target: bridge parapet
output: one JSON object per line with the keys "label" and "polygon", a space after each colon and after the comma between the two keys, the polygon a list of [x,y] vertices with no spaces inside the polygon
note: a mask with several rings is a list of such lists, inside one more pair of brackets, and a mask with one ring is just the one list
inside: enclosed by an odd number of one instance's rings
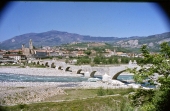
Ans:
{"label": "bridge parapet", "polygon": [[[64,63],[66,62],[53,61],[55,60],[51,61],[53,60],[49,61],[42,60],[41,59],[40,64],[44,64],[44,66],[47,61],[48,63],[48,64],[50,67],[53,62],[56,67],[56,69],[66,71],[71,71],[73,75],[74,74],[77,74],[78,71],[80,71],[79,73],[81,74],[81,73],[83,74],[84,72],[84,76],[87,77],[98,75],[104,75],[106,73],[113,78],[114,75],[117,75],[117,76],[126,71],[123,70],[126,70],[128,68],[140,67],[136,64],[123,65],[117,66],[109,66],[105,65],[104,67],[92,67],[89,65],[85,65],[77,66]],[[36,62],[36,63],[40,60],[38,60],[34,62]],[[118,77],[115,76],[114,78],[114,79]],[[80,70],[81,68],[81,71]]]}

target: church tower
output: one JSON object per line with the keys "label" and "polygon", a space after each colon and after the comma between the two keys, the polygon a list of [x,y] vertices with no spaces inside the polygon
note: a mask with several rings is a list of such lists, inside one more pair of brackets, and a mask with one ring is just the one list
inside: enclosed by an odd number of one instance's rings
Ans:
{"label": "church tower", "polygon": [[30,38],[29,45],[29,49],[30,55],[34,54],[33,43],[32,45],[32,40]]}
{"label": "church tower", "polygon": [[32,50],[33,49],[32,40],[30,38],[29,45],[29,49]]}
{"label": "church tower", "polygon": [[26,45],[22,44],[22,53],[25,54],[25,46]]}

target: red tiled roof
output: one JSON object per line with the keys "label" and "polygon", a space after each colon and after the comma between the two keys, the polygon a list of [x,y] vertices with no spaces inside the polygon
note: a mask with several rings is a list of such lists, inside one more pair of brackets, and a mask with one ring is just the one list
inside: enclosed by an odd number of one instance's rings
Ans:
{"label": "red tiled roof", "polygon": [[3,56],[23,56],[25,55],[17,54],[6,54]]}
{"label": "red tiled roof", "polygon": [[23,51],[21,49],[18,49],[14,50],[9,50],[9,52],[16,52]]}

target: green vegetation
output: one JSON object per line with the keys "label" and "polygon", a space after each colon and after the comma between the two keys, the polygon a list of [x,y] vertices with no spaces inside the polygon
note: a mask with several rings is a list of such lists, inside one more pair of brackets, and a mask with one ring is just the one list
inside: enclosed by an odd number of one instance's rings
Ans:
{"label": "green vegetation", "polygon": [[82,100],[74,100],[70,102],[71,101],[59,102],[51,102],[41,103],[37,103],[26,105],[27,104],[21,105],[5,107],[0,108],[3,109],[5,111],[18,111],[22,109],[22,111],[93,111],[91,110],[99,111],[103,111],[115,109],[116,111],[120,111],[124,109],[122,107],[126,101],[123,97],[119,96],[118,97],[114,96],[112,97],[98,98],[100,97],[86,99]]}
{"label": "green vegetation", "polygon": [[131,58],[127,57],[113,56],[109,57],[105,57],[101,55],[94,57],[94,58],[93,62],[96,64],[128,64],[130,60],[134,61],[135,59],[137,62],[137,63],[141,62],[142,58],[137,58],[129,57]]}
{"label": "green vegetation", "polygon": [[45,101],[55,101],[58,100],[56,101],[65,100],[70,100],[79,99],[92,97],[92,98],[97,96],[97,90],[95,89],[66,89],[65,91],[67,95],[58,95],[45,99]]}
{"label": "green vegetation", "polygon": [[90,64],[91,62],[91,58],[90,60],[89,56],[85,56],[81,57],[78,57],[77,64],[77,65],[84,64]]}
{"label": "green vegetation", "polygon": [[87,50],[83,52],[89,56],[91,53],[91,51],[90,50]]}
{"label": "green vegetation", "polygon": [[31,64],[33,63],[29,64],[26,66],[32,67],[41,68],[45,68],[46,66],[38,64]]}
{"label": "green vegetation", "polygon": [[[114,64],[128,64],[130,60],[132,61],[136,60],[137,63],[142,63],[142,61],[143,59],[139,57],[134,57],[136,58],[132,57],[126,57],[116,56],[106,57],[102,55],[100,55],[93,57],[94,58],[88,56],[76,57],[72,58],[74,57],[71,57],[70,60],[73,59],[77,59],[77,64],[75,65],[88,64],[95,64],[93,65],[97,64],[95,65],[102,64],[102,65],[109,64],[107,65]],[[67,64],[69,60],[67,59],[65,61]]]}
{"label": "green vegetation", "polygon": [[14,63],[16,64],[10,63],[6,63],[2,65],[0,65],[1,66],[20,66],[20,64]]}
{"label": "green vegetation", "polygon": [[[126,57],[116,56],[106,57],[107,53],[109,54],[107,50],[113,51],[113,53],[116,49],[116,52],[121,52],[125,53],[132,52],[134,51],[130,51],[128,48],[116,47],[112,46],[111,44],[105,43],[90,43],[86,42],[88,43],[81,43],[65,45],[64,46],[65,49],[71,51],[76,50],[74,49],[78,47],[81,48],[86,48],[88,49],[82,52],[88,56],[72,57],[70,56],[68,60],[68,58],[65,60],[67,64],[70,60],[77,59],[77,65],[86,64],[91,64],[91,66],[97,65],[100,64],[128,64],[131,59],[132,61],[136,60],[138,64],[139,63],[142,61],[142,58],[137,57],[133,58],[135,57]],[[86,47],[90,44],[91,44],[90,47]]]}
{"label": "green vegetation", "polygon": [[124,89],[110,89],[106,88],[108,89],[104,89],[101,87],[97,90],[97,94],[98,96],[111,95],[118,94],[123,95],[131,93],[129,92],[133,92],[136,91],[132,88]]}
{"label": "green vegetation", "polygon": [[84,48],[82,47],[87,47],[88,43],[84,42],[85,43],[80,43],[68,45],[68,47],[79,47]]}
{"label": "green vegetation", "polygon": [[[151,55],[146,45],[144,45],[141,49],[142,52],[144,57],[142,64],[140,64],[141,68],[140,70],[137,70],[137,68],[132,69],[129,69],[130,72],[135,74],[134,77],[135,81],[139,82],[143,82],[144,80],[148,79],[148,83],[151,85],[153,84],[157,84],[158,86],[158,88],[154,90],[142,90],[140,89],[138,90],[132,95],[129,97],[132,99],[132,103],[131,103],[133,107],[140,107],[141,110],[148,111],[169,111],[170,109],[170,86],[170,46],[166,42],[161,44],[161,49],[159,54]],[[159,75],[157,79],[154,79],[154,77],[155,73]],[[148,63],[153,64],[149,67],[145,67],[146,63],[147,65]]]}
{"label": "green vegetation", "polygon": [[[117,52],[123,52],[128,53],[126,52],[131,52],[129,49],[121,47],[115,47],[108,43],[104,43],[104,45],[97,46],[93,45],[95,46],[92,46],[88,47],[89,42],[82,42],[84,43],[70,44],[61,46],[63,47],[70,51],[71,51],[75,50],[73,49],[79,47],[79,48],[83,48],[87,47],[88,50],[87,52],[90,53],[88,51],[93,50],[97,51],[97,53],[101,53],[105,52],[105,49],[109,49],[113,51],[114,51],[115,48]],[[95,42],[93,43],[95,44]]]}
{"label": "green vegetation", "polygon": [[[65,90],[67,94],[68,95],[58,95],[54,97],[49,98],[49,101],[56,100],[63,100],[65,101],[55,102],[45,102],[39,103],[25,104],[21,104],[13,106],[0,106],[0,109],[4,111],[20,111],[18,110],[27,111],[93,111],[91,110],[98,111],[105,111],[109,110],[122,111],[133,111],[133,109],[129,104],[129,102],[127,96],[125,96],[134,91],[134,89],[106,89],[100,88],[98,89],[69,89]],[[102,96],[98,95],[98,91],[99,93],[101,90],[106,94]],[[108,93],[108,92],[112,92],[113,93]]]}

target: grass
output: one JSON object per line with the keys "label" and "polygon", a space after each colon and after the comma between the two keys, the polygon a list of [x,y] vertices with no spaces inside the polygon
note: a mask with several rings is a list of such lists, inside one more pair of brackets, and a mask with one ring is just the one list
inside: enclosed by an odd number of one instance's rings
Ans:
{"label": "grass", "polygon": [[[13,106],[2,106],[1,105],[0,110],[3,109],[2,111],[21,111],[19,110],[26,111],[131,111],[130,109],[129,101],[123,96],[122,96],[134,91],[133,89],[106,89],[101,88],[97,89],[68,89],[64,91],[68,94],[66,95],[60,95],[49,98],[44,101],[45,102],[39,103],[25,104],[21,104]],[[49,101],[58,101],[56,100],[66,100],[65,101],[60,102],[46,102]],[[104,95],[102,95],[102,96],[98,94],[100,91],[103,91]],[[114,94],[120,94],[116,96],[104,96],[107,95],[111,95]],[[67,100],[69,100],[70,101],[66,101]]]}
{"label": "grass", "polygon": [[96,97],[97,95],[97,90],[95,89],[67,89],[64,91],[68,94],[66,95],[58,95],[45,99],[45,101],[50,101],[65,100],[80,99],[90,97]]}
{"label": "grass", "polygon": [[97,91],[97,95],[100,96],[109,95],[118,94],[123,95],[131,93],[129,92],[133,92],[136,91],[132,88],[124,89],[103,89],[101,86]]}
{"label": "grass", "polygon": [[116,109],[114,110],[119,111],[124,108],[121,108],[124,101],[125,103],[125,99],[121,96],[117,96],[119,97],[107,97],[103,98],[99,97],[91,98],[83,100],[63,101],[65,102],[47,102],[41,103],[27,104],[22,104],[14,106],[3,107],[4,110],[5,108],[5,111],[18,111],[22,109],[22,111],[93,111],[105,111],[110,109],[111,110]]}

